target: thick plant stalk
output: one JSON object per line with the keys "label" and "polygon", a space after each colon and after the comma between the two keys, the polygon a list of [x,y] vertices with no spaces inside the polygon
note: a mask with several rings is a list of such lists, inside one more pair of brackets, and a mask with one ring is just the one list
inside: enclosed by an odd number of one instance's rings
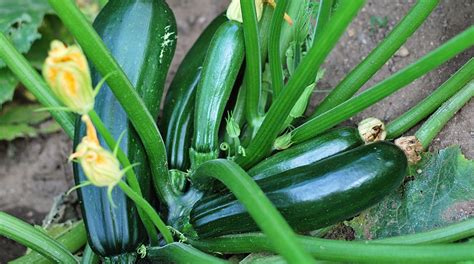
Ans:
{"label": "thick plant stalk", "polygon": [[318,12],[317,21],[316,27],[315,27],[312,38],[314,42],[317,37],[319,37],[319,36],[326,26],[329,19],[331,15],[332,8],[334,1],[335,0],[321,0]]}
{"label": "thick plant stalk", "polygon": [[376,240],[372,241],[373,243],[390,244],[433,244],[449,243],[458,241],[467,238],[474,236],[474,219],[469,219],[462,222],[454,224],[444,227],[425,232],[418,233]]}
{"label": "thick plant stalk", "polygon": [[302,94],[307,86],[316,76],[317,70],[337,41],[343,32],[364,2],[360,0],[351,1],[347,0],[341,0],[339,9],[331,19],[325,31],[316,41],[295,72],[293,78],[291,78],[279,97],[274,101],[255,137],[249,145],[246,157],[241,156],[237,157],[236,162],[244,168],[248,168],[263,158],[270,151],[274,140],[280,132],[281,127],[274,124],[278,124],[289,115],[291,110]]}
{"label": "thick plant stalk", "polygon": [[284,16],[286,9],[288,5],[288,0],[280,0],[277,5],[274,13],[272,17],[270,33],[270,37],[268,41],[268,56],[270,69],[271,73],[271,77],[273,93],[273,99],[277,98],[279,94],[282,90],[284,86],[283,63],[280,56],[281,44],[281,35],[282,25],[284,22]]}
{"label": "thick plant stalk", "polygon": [[292,141],[296,144],[310,139],[356,114],[400,89],[435,68],[452,58],[458,54],[474,45],[474,26],[471,27],[450,40],[435,50],[386,79],[355,97],[348,100],[334,108],[320,115],[310,119],[306,122],[292,131]]}
{"label": "thick plant stalk", "polygon": [[424,149],[428,148],[432,141],[450,119],[474,96],[474,81],[472,81],[468,84],[450,99],[439,108],[422,126],[416,133],[415,135],[422,145]]}
{"label": "thick plant stalk", "polygon": [[379,69],[381,69],[386,62],[408,39],[420,26],[426,19],[438,4],[440,0],[419,0],[415,5],[403,19],[381,43],[355,68],[332,90],[316,109],[312,117],[317,116],[331,109],[347,100],[355,94]]}
{"label": "thick plant stalk", "polygon": [[181,243],[172,243],[163,247],[155,248],[148,248],[146,254],[147,259],[153,263],[157,263],[161,262],[168,263],[171,261],[174,263],[193,263],[220,264],[229,263],[229,262],[207,254],[189,245]]}
{"label": "thick plant stalk", "polygon": [[248,123],[252,126],[256,126],[259,118],[259,114],[258,112],[261,93],[262,68],[261,53],[257,21],[257,17],[255,3],[255,1],[241,0],[241,7],[243,19],[243,27],[246,58],[246,72],[245,76],[246,94],[246,101],[245,110]]}
{"label": "thick plant stalk", "polygon": [[21,244],[36,251],[37,252],[50,260],[58,263],[73,264],[78,262],[68,249],[55,240],[49,237],[47,234],[20,220],[3,212],[0,212],[0,235],[16,241]]}
{"label": "thick plant stalk", "polygon": [[81,264],[98,264],[100,260],[99,259],[98,255],[96,255],[88,244],[87,244],[83,252],[82,258],[81,260]]}
{"label": "thick plant stalk", "polygon": [[300,246],[296,239],[295,235],[291,228],[259,187],[245,171],[233,162],[228,160],[219,159],[203,163],[191,176],[198,188],[208,183],[211,176],[225,184],[247,209],[249,213],[263,232],[268,236],[268,241],[271,245],[271,249],[283,256],[289,263],[311,263],[312,259]]}
{"label": "thick plant stalk", "polygon": [[173,243],[173,238],[171,232],[152,206],[142,197],[135,192],[124,182],[122,180],[118,185],[122,190],[130,199],[134,201],[136,205],[142,209],[144,213],[146,213],[156,227],[161,233],[163,237],[167,243]]}
{"label": "thick plant stalk", "polygon": [[[20,54],[2,32],[0,32],[0,57],[18,78],[38,100],[43,105],[49,107],[60,107],[61,103],[53,96],[43,78],[38,74],[36,72],[28,62],[24,56]],[[74,124],[75,118],[73,114],[61,111],[51,111],[51,114],[64,130],[67,135],[72,139],[74,132]]]}
{"label": "thick plant stalk", "polygon": [[436,90],[410,110],[391,122],[386,126],[387,136],[390,140],[400,136],[408,130],[437,109],[441,104],[447,100],[462,88],[473,78],[474,74],[474,59],[470,59],[467,63],[445,82]]}
{"label": "thick plant stalk", "polygon": [[[315,259],[328,261],[360,263],[453,263],[467,261],[474,259],[474,250],[472,250],[472,245],[454,244],[444,245],[389,245],[370,242],[353,242],[323,239],[311,237],[298,237],[299,242],[305,250],[309,252]],[[227,254],[237,254],[268,251],[273,251],[271,244],[266,236],[258,235],[244,235],[218,238],[210,240],[194,241],[190,241],[193,246],[208,252],[217,252]]]}
{"label": "thick plant stalk", "polygon": [[[84,224],[82,221],[75,223],[63,234],[62,234],[57,238],[55,240],[66,248],[69,252],[74,253],[80,249],[86,244],[87,240],[85,228]],[[8,263],[13,264],[28,264],[32,263],[39,264],[47,264],[51,262],[46,258],[34,250],[33,252],[32,252]]]}
{"label": "thick plant stalk", "polygon": [[151,168],[157,191],[160,200],[169,204],[175,200],[168,174],[165,145],[156,125],[155,121],[147,110],[143,102],[140,98],[123,71],[111,55],[98,35],[78,8],[71,1],[53,0],[49,0],[50,4],[57,13],[65,25],[75,37],[90,59],[94,64],[103,77],[112,74],[114,75],[106,80],[114,94],[123,107],[134,127],[137,131],[143,143],[149,159],[150,163],[154,165]]}

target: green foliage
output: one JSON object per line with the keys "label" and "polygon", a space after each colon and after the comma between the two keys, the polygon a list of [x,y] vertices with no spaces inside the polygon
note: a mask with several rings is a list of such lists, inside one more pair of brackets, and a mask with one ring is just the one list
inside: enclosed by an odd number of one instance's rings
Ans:
{"label": "green foliage", "polygon": [[44,122],[50,118],[50,114],[44,111],[40,112],[34,111],[41,107],[38,105],[12,105],[5,108],[0,114],[0,140],[5,140],[9,141],[23,137],[35,137],[41,134],[46,134],[56,132],[60,130],[59,125],[55,122]]}
{"label": "green foliage", "polygon": [[[46,0],[2,0],[0,3],[0,31],[6,34],[14,44],[15,47],[22,53],[28,52],[33,42],[42,36],[37,31],[43,20],[44,15],[52,11]],[[0,67],[5,67],[4,63],[0,61]]]}
{"label": "green foliage", "polygon": [[410,168],[410,180],[401,189],[389,196],[383,201],[349,223],[355,229],[357,238],[366,239],[374,239],[421,232],[448,225],[474,216],[474,161],[466,159],[462,154],[459,147],[454,146],[442,150],[435,154],[427,153],[419,164]]}
{"label": "green foliage", "polygon": [[0,109],[1,111],[2,104],[9,101],[13,98],[14,91],[16,86],[17,86],[18,82],[17,78],[12,74],[10,70],[6,68],[2,68],[1,70],[0,68]]}

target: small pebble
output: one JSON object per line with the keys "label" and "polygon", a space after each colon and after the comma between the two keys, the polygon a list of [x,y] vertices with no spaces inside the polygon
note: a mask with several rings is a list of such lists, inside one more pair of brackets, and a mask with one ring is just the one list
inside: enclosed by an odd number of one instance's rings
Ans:
{"label": "small pebble", "polygon": [[401,46],[401,48],[399,49],[395,55],[401,57],[407,57],[410,53],[406,47],[405,46]]}
{"label": "small pebble", "polygon": [[419,168],[416,172],[419,174],[421,174],[423,171],[420,169]]}

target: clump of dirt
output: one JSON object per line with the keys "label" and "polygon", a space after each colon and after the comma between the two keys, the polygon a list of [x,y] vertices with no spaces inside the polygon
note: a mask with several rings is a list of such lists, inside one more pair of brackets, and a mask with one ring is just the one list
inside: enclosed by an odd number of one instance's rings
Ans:
{"label": "clump of dirt", "polygon": [[[17,140],[10,143],[0,142],[0,210],[10,213],[33,224],[41,224],[42,220],[53,204],[53,198],[66,191],[73,185],[71,165],[67,163],[67,158],[71,151],[72,142],[63,134],[54,134],[47,137]],[[320,90],[328,90],[336,86],[340,80],[368,54],[391,30],[413,5],[416,1],[369,0],[351,25],[325,63],[326,75],[319,87]],[[473,9],[474,3],[469,0],[443,1],[414,35],[385,66],[367,84],[364,89],[384,79],[442,44],[474,23]],[[474,55],[474,49],[470,49],[444,65],[416,81],[382,102],[368,109],[346,123],[353,125],[366,118],[374,116],[384,121],[391,121],[428,95],[441,84],[463,64]],[[178,46],[170,73],[170,79],[186,52],[207,24],[218,14],[225,10],[229,1],[215,0],[167,0],[178,19]],[[470,118],[474,108],[474,101],[467,104],[440,134],[430,148],[437,149],[454,144],[460,145],[467,157],[474,158],[474,119]],[[12,242],[0,237],[0,263],[20,256],[25,249]],[[312,102],[313,107],[327,93],[319,91]]]}

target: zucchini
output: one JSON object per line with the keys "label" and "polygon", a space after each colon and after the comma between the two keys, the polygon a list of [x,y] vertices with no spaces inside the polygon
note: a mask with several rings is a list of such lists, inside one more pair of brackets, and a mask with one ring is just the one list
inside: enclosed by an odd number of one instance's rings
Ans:
{"label": "zucchini", "polygon": [[[404,152],[390,142],[378,142],[372,144],[361,146],[315,163],[288,171],[257,181],[261,188],[293,228],[297,231],[310,231],[330,225],[354,216],[363,210],[375,204],[400,185],[407,171],[407,160]],[[234,234],[258,231],[259,229],[248,213],[243,205],[238,202],[232,194],[226,194],[208,195],[196,203],[191,212],[190,222],[194,230],[200,238],[207,238],[230,234]]]}
{"label": "zucchini", "polygon": [[359,146],[364,144],[357,129],[348,127],[346,128],[342,128],[334,129],[320,136],[292,147],[288,149],[277,153],[269,157],[253,167],[247,173],[256,180],[260,180],[298,167],[309,165],[336,154]]}
{"label": "zucchini", "polygon": [[161,126],[164,132],[169,165],[170,168],[185,171],[189,168],[189,149],[191,146],[191,140],[193,132],[193,116],[197,84],[198,84],[201,78],[201,69],[211,40],[220,25],[224,23],[227,19],[224,15],[218,15],[203,32],[186,55],[181,63],[171,84],[165,99],[163,117],[161,121]]}
{"label": "zucchini", "polygon": [[[174,16],[164,0],[125,0],[121,1],[109,1],[99,14],[94,23],[94,27],[101,37],[134,86],[146,105],[152,116],[157,117],[165,79],[175,49],[176,31],[176,24]],[[113,199],[117,207],[112,208],[107,198],[106,189],[94,187],[85,187],[78,190],[90,246],[99,256],[123,259],[119,255],[128,252],[134,252],[147,236],[139,218],[137,210],[134,204],[118,187],[113,190]],[[111,133],[116,139],[125,131],[123,139],[120,143],[120,147],[128,156],[131,162],[141,164],[134,168],[144,196],[149,201],[153,200],[152,189],[152,178],[144,148],[136,132],[128,121],[126,114],[108,86],[104,85],[97,96],[95,110]],[[74,171],[76,184],[80,183],[86,179],[81,167],[74,163]],[[75,146],[85,134],[85,127],[79,121],[76,126]],[[95,69],[91,67],[92,79],[94,84],[98,83],[102,78]],[[101,144],[105,147],[105,143],[101,138]]]}
{"label": "zucchini", "polygon": [[202,72],[202,76],[197,88],[194,121],[193,143],[190,152],[191,166],[194,168],[206,161],[217,158],[219,150],[218,137],[219,129],[225,108],[243,61],[245,52],[242,25],[234,21],[227,21],[221,25],[212,38],[203,66]]}

